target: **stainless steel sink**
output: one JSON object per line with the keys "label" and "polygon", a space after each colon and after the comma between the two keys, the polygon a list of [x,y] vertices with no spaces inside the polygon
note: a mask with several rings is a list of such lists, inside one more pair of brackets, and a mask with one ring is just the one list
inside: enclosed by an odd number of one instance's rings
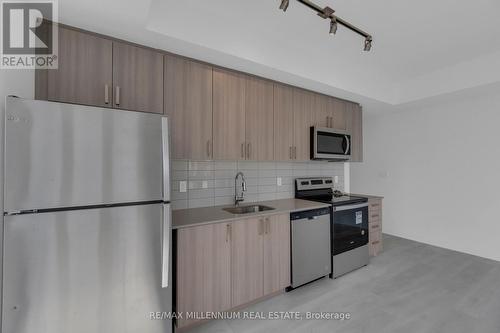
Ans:
{"label": "stainless steel sink", "polygon": [[274,210],[275,208],[270,207],[262,205],[250,205],[246,206],[239,206],[226,208],[222,209],[233,214],[245,214],[256,213],[270,210]]}

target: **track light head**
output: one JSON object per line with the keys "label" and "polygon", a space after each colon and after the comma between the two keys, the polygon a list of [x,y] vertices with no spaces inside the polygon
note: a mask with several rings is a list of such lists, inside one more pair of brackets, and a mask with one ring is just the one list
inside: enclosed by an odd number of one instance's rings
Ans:
{"label": "track light head", "polygon": [[330,32],[329,30],[330,35],[335,35],[337,31],[338,27],[338,24],[336,18],[332,18],[330,24]]}
{"label": "track light head", "polygon": [[364,51],[369,52],[371,50],[372,46],[372,38],[370,37],[366,37],[364,47]]}
{"label": "track light head", "polygon": [[283,10],[283,12],[287,12],[286,11],[289,5],[289,0],[282,0],[281,3],[280,7],[278,8],[281,10]]}

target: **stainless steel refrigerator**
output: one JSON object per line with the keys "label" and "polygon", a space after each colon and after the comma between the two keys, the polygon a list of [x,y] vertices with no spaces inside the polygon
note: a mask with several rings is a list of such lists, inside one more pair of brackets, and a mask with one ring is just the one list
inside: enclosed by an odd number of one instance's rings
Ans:
{"label": "stainless steel refrigerator", "polygon": [[172,332],[172,323],[167,318],[172,306],[171,279],[171,218],[169,182],[169,147],[167,118],[160,115],[6,97],[4,157],[3,270],[2,289],[2,333],[77,333]]}

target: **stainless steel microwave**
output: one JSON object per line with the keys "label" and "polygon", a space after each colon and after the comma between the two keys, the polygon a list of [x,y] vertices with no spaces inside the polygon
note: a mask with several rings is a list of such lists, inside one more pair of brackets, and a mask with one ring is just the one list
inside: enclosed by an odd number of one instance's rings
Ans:
{"label": "stainless steel microwave", "polygon": [[323,128],[313,126],[315,127],[311,127],[311,149],[310,154],[312,160],[322,160],[345,161],[350,159],[351,151],[351,136],[344,131],[328,128]]}

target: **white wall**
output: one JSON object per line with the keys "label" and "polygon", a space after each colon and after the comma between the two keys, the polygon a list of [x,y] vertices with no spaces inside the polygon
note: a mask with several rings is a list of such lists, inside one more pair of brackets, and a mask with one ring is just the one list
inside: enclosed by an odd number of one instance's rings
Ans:
{"label": "white wall", "polygon": [[390,114],[365,117],[365,163],[351,163],[351,190],[356,193],[378,194],[384,196],[384,232],[391,234],[500,261],[500,96],[498,87],[486,87],[483,92],[466,92],[429,101]]}

